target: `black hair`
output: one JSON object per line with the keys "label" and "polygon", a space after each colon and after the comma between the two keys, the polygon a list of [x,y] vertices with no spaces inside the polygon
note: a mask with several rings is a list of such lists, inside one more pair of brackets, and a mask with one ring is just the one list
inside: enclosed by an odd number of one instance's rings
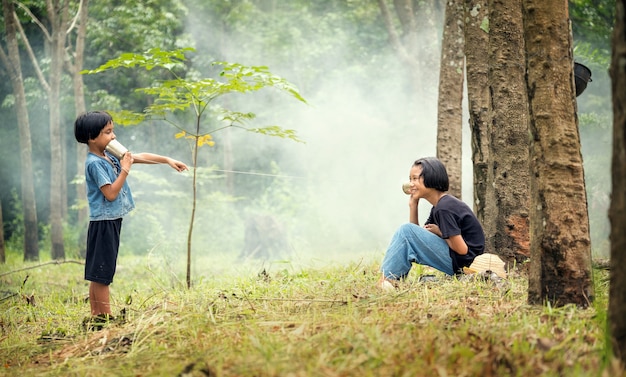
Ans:
{"label": "black hair", "polygon": [[434,157],[428,157],[424,158],[420,158],[414,162],[413,166],[421,166],[422,170],[421,175],[424,179],[424,187],[432,188],[444,192],[448,191],[449,187],[449,178],[444,164],[438,159]]}
{"label": "black hair", "polygon": [[75,121],[74,128],[75,137],[78,142],[81,143],[87,144],[89,140],[97,138],[102,130],[108,123],[112,121],[112,116],[108,113],[104,111],[91,111],[79,115]]}

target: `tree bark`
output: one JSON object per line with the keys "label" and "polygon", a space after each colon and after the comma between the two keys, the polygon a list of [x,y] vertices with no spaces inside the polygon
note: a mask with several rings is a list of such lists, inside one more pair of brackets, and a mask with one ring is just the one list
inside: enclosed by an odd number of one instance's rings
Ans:
{"label": "tree bark", "polygon": [[525,77],[525,44],[523,38],[522,5],[521,0],[491,0],[489,6],[490,33],[489,50],[489,76],[492,111],[489,126],[489,161],[487,171],[486,203],[489,203],[484,214],[487,242],[486,249],[501,256],[507,263],[508,267],[520,266],[529,258],[529,221],[528,216],[529,194],[529,171],[528,102]]}
{"label": "tree bark", "polygon": [[66,30],[65,25],[68,18],[68,4],[63,5],[57,0],[47,0],[47,6],[48,18],[51,24],[50,59],[50,71],[48,77],[50,89],[48,96],[51,158],[50,207],[51,239],[51,258],[56,259],[65,259],[63,232],[63,217],[64,207],[67,203],[64,199],[63,182],[67,179],[64,167],[62,147],[64,143],[61,130],[60,109],[60,99],[61,79],[63,71],[63,67]]}
{"label": "tree bark", "polygon": [[446,167],[450,182],[449,193],[461,200],[462,193],[462,108],[464,73],[464,37],[463,32],[464,0],[448,0],[446,4],[445,19],[443,31],[442,50],[440,64],[438,110],[437,145],[437,156]]}
{"label": "tree bark", "polygon": [[608,313],[610,337],[614,354],[626,366],[626,252],[626,234],[624,230],[626,226],[626,93],[624,89],[626,85],[626,40],[626,0],[616,0],[616,21],[613,33],[613,47],[610,71],[612,82],[613,108],[613,146],[612,169],[612,191],[609,215],[611,226],[610,240],[611,244],[609,303]]}
{"label": "tree bark", "polygon": [[588,213],[574,87],[572,45],[567,5],[566,1],[523,0],[524,32],[527,55],[527,78],[530,118],[531,147],[530,162],[531,200],[530,204],[531,254],[528,300],[530,304],[542,304],[549,301],[553,306],[573,304],[583,307],[589,306],[594,294],[592,276]]}
{"label": "tree bark", "polygon": [[10,76],[13,89],[19,132],[20,151],[21,193],[24,221],[24,260],[30,261],[39,259],[38,226],[34,185],[34,179],[32,159],[32,147],[29,120],[17,38],[17,30],[13,2],[8,0],[2,0],[6,34],[7,54],[5,54],[3,49],[0,49],[0,58]]}
{"label": "tree bark", "polygon": [[489,160],[489,135],[488,128],[490,113],[490,101],[488,79],[489,31],[488,0],[465,0],[465,26],[464,30],[468,104],[469,108],[469,124],[471,132],[471,140],[473,171],[473,206],[475,214],[481,223],[485,224],[485,217],[487,174],[487,164]]}
{"label": "tree bark", "polygon": [[[89,0],[82,0],[78,16],[78,25],[73,57],[67,60],[69,70],[72,76],[74,95],[75,112],[77,116],[85,112],[86,108],[84,90],[84,82],[81,72],[83,68],[86,32],[88,19],[88,12]],[[76,188],[77,202],[82,204],[77,205],[77,222],[80,234],[78,246],[79,254],[82,258],[86,256],[86,247],[87,225],[89,216],[86,198],[86,186],[84,180],[80,182],[75,184]],[[77,175],[84,176],[85,162],[87,153],[87,149],[79,145],[76,150],[76,163]]]}
{"label": "tree bark", "polygon": [[2,213],[2,203],[0,200],[0,263],[4,264],[6,261],[5,243],[4,234],[4,227]]}

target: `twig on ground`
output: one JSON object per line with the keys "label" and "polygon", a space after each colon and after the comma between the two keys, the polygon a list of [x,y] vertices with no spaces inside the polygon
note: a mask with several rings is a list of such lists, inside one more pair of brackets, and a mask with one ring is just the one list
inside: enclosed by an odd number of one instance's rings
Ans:
{"label": "twig on ground", "polygon": [[32,269],[37,268],[48,265],[58,265],[68,263],[72,263],[84,265],[84,262],[75,260],[66,260],[58,261],[60,260],[57,260],[53,261],[47,262],[32,266],[26,267],[19,269],[6,272],[0,274],[0,277],[19,272]]}
{"label": "twig on ground", "polygon": [[312,302],[329,303],[334,303],[345,304],[349,303],[345,300],[322,299],[299,299],[277,298],[246,298],[247,300],[258,301],[280,301],[291,302],[289,301],[298,302],[300,301],[305,302]]}

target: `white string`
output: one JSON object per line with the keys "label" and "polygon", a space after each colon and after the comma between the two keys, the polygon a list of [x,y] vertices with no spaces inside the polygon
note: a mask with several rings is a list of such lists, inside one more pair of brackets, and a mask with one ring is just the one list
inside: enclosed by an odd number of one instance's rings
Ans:
{"label": "white string", "polygon": [[249,172],[241,171],[229,170],[215,169],[211,169],[209,170],[220,172],[233,173],[251,175],[266,176],[270,177],[285,178],[306,179],[306,177],[296,176],[287,175],[283,175],[264,173]]}

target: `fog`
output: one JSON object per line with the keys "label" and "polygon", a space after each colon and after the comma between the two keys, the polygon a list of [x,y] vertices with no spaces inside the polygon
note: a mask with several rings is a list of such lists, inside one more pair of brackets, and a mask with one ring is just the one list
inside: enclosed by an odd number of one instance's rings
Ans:
{"label": "fog", "polygon": [[[237,111],[252,111],[259,117],[249,124],[253,127],[275,124],[287,129],[294,129],[303,143],[233,130],[229,134],[232,143],[236,179],[247,179],[249,173],[273,175],[274,171],[254,169],[250,171],[240,170],[241,166],[250,166],[266,150],[278,150],[275,161],[280,173],[271,179],[288,181],[299,207],[286,218],[285,213],[274,213],[286,227],[294,253],[286,258],[330,261],[334,258],[358,259],[362,257],[381,258],[395,229],[408,220],[408,197],[401,191],[401,184],[407,180],[411,165],[417,158],[435,155],[437,102],[436,87],[438,71],[429,72],[425,79],[426,85],[423,93],[415,93],[408,72],[391,49],[370,53],[378,57],[376,63],[365,63],[360,67],[351,66],[353,58],[345,55],[347,41],[338,38],[333,47],[317,60],[304,62],[296,59],[290,64],[270,53],[251,60],[249,51],[240,50],[241,40],[220,33],[218,47],[212,39],[196,41],[197,54],[218,54],[214,59],[251,65],[265,65],[274,73],[295,84],[308,103],[304,105],[283,93],[269,89],[262,93],[249,93],[236,101]],[[211,19],[192,10],[186,31],[193,36],[214,35],[220,31],[211,29],[211,23],[197,21]],[[254,193],[250,193],[251,200],[241,200],[235,212],[242,225],[246,219],[246,206],[255,206]],[[224,142],[224,134],[214,133],[216,152]],[[198,256],[208,253],[199,240],[193,248]],[[220,253],[240,253],[236,246],[224,246]],[[316,47],[315,35],[301,38],[312,48]],[[426,203],[420,206],[421,217],[425,219],[431,207]],[[216,216],[213,212],[197,214],[200,222],[208,221],[207,216]],[[232,223],[232,214],[224,213],[220,219],[225,223]],[[314,71],[315,82],[304,80],[307,71]],[[223,157],[215,154],[212,159],[220,165]],[[133,182],[137,189],[141,191],[141,182]],[[244,234],[242,230],[238,235],[243,243]],[[271,214],[273,209],[264,208]],[[175,202],[165,201],[162,205]]]}
{"label": "fog", "polygon": [[[283,56],[267,53],[252,61],[249,52],[241,50],[242,40],[220,33],[219,43],[205,40],[195,42],[199,54],[218,55],[214,59],[251,65],[266,65],[273,72],[295,84],[309,104],[300,103],[281,92],[250,93],[235,101],[236,111],[252,111],[259,116],[249,126],[256,127],[272,124],[296,130],[303,143],[233,130],[228,136],[233,148],[235,177],[239,182],[260,181],[265,174],[268,180],[286,182],[292,203],[289,211],[267,204],[262,212],[276,217],[283,225],[293,252],[288,255],[271,255],[268,261],[297,260],[300,265],[350,260],[381,259],[395,229],[408,220],[408,198],[401,190],[401,184],[407,180],[410,167],[417,158],[436,155],[437,92],[438,68],[424,75],[424,85],[417,93],[410,83],[409,73],[390,49],[375,52],[377,63],[364,62],[362,67],[355,67],[351,58],[345,55],[347,41],[338,38],[332,51],[313,61],[285,60]],[[199,208],[193,254],[197,257],[235,256],[240,253],[244,240],[246,219],[259,210],[259,201],[286,200],[260,189],[235,197],[232,206]],[[468,121],[463,120],[463,200],[472,207],[472,171]],[[168,216],[159,220],[160,232],[175,229],[174,223],[186,224],[188,212],[180,211],[180,201],[167,199],[160,202]],[[210,180],[202,177],[199,182],[201,195],[211,184],[224,179],[220,175],[223,158],[220,148],[226,142],[224,133],[215,133],[216,149],[207,153],[217,175]],[[211,29],[211,23],[198,21],[211,19],[192,10],[186,30],[193,36],[213,35],[221,32]],[[148,204],[138,205],[132,230],[138,232],[151,228],[137,225]],[[269,152],[273,157],[278,173],[266,164],[252,170],[256,160],[266,159]],[[137,179],[131,183],[139,203],[146,189],[142,181]],[[175,241],[181,254],[185,239],[182,230],[177,235],[165,235]],[[429,203],[420,203],[420,219],[424,221],[430,209]],[[202,199],[202,205],[226,199],[214,195]],[[268,263],[264,261],[248,261],[251,271]],[[172,173],[161,169],[153,173],[171,180]],[[307,79],[306,71],[319,72],[314,83]],[[303,39],[312,49],[316,42],[314,35]],[[195,273],[204,274],[205,266],[195,266]],[[154,235],[146,234],[144,238],[153,239]],[[185,159],[184,154],[175,157]]]}

